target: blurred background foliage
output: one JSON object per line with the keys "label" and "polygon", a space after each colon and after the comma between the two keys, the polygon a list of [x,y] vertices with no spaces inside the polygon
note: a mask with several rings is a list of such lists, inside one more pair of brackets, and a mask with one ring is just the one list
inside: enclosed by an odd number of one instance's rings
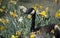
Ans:
{"label": "blurred background foliage", "polygon": [[[36,23],[35,23],[37,27],[38,25],[41,26],[47,25],[51,23],[55,23],[60,25],[60,19],[59,21],[60,17],[60,0],[0,0],[0,35],[2,35],[6,38],[14,38],[14,36],[16,36],[20,34],[22,34],[23,38],[29,38],[29,34],[31,25],[31,15],[25,15],[21,13],[24,13],[20,10],[19,6],[23,5],[24,6],[27,8],[35,7],[33,6],[36,4],[40,7],[38,9],[40,13],[41,11],[42,15],[36,14]],[[48,15],[48,19],[45,20],[42,16],[44,15],[44,12],[42,11],[48,12],[46,14]],[[18,31],[18,32],[17,33],[17,31]]]}

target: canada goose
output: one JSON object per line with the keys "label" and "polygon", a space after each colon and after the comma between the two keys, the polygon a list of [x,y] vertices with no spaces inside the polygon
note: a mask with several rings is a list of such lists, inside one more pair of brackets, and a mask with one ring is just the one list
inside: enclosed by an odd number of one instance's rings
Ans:
{"label": "canada goose", "polygon": [[32,15],[31,26],[30,31],[32,32],[36,31],[35,32],[39,30],[43,31],[41,32],[45,31],[45,32],[50,34],[52,29],[54,30],[54,33],[53,33],[55,37],[56,38],[60,38],[60,29],[58,25],[54,24],[53,23],[45,26],[36,27],[35,29],[35,24],[36,12],[34,9],[35,8],[31,8],[27,10],[26,14],[31,14]]}
{"label": "canada goose", "polygon": [[55,34],[54,32],[55,38],[60,38],[60,29],[58,25],[55,25],[55,31],[54,29]]}
{"label": "canada goose", "polygon": [[0,38],[4,38],[3,35],[0,35]]}
{"label": "canada goose", "polygon": [[[59,34],[60,34],[59,27],[59,26],[53,23],[45,26],[36,27],[35,29],[35,22],[36,14],[36,10],[34,8],[30,8],[24,11],[26,12],[23,14],[31,14],[32,16],[31,25],[30,32],[35,32],[39,30],[43,31],[41,32],[45,31],[45,32],[50,34],[52,29],[54,30],[54,33],[52,32],[54,34],[55,38],[60,37]],[[57,35],[58,35],[58,36],[57,37]]]}
{"label": "canada goose", "polygon": [[[55,24],[49,24],[49,26],[47,25],[47,26],[40,26],[40,27],[37,27],[35,28],[35,18],[36,18],[36,11],[34,10],[34,8],[30,8],[25,12],[25,14],[31,14],[32,15],[32,20],[31,20],[31,29],[29,30],[32,32],[36,31],[44,27],[47,27],[48,30],[48,27],[50,27],[50,28],[52,27],[53,28],[54,27]],[[54,26],[52,27],[52,25]],[[51,27],[50,26],[51,26]]]}

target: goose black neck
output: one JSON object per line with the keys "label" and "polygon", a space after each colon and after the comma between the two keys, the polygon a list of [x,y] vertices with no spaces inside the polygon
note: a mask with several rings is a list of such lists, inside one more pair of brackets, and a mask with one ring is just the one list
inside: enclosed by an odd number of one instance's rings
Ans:
{"label": "goose black neck", "polygon": [[35,30],[35,23],[36,11],[33,15],[32,13],[32,19],[31,22],[32,20],[31,26],[30,32],[31,30],[31,32]]}

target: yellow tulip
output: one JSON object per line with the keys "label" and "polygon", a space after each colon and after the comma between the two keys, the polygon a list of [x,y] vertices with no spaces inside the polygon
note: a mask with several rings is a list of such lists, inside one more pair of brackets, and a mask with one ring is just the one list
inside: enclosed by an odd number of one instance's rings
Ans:
{"label": "yellow tulip", "polygon": [[8,19],[0,18],[0,23],[1,21],[4,25],[4,23],[9,23],[9,20]]}
{"label": "yellow tulip", "polygon": [[60,9],[57,11],[60,12]]}
{"label": "yellow tulip", "polygon": [[56,12],[55,17],[56,18],[60,18],[60,9]]}
{"label": "yellow tulip", "polygon": [[9,14],[15,18],[17,17],[17,14],[13,12],[9,12],[11,13]]}
{"label": "yellow tulip", "polygon": [[22,32],[18,31],[17,30],[16,35],[20,36],[18,35],[21,35],[21,33]]}
{"label": "yellow tulip", "polygon": [[59,18],[57,17],[59,16],[57,12],[55,15],[56,18]]}
{"label": "yellow tulip", "polygon": [[3,9],[0,8],[0,11],[3,12]]}
{"label": "yellow tulip", "polygon": [[13,36],[12,34],[11,38],[15,38],[14,34]]}
{"label": "yellow tulip", "polygon": [[58,18],[60,18],[60,13],[56,13],[55,17]]}
{"label": "yellow tulip", "polygon": [[40,5],[40,9],[43,9],[43,7],[44,6]]}
{"label": "yellow tulip", "polygon": [[1,31],[4,31],[5,30],[5,26],[3,24],[0,28]]}
{"label": "yellow tulip", "polygon": [[5,23],[5,19],[3,18],[1,18],[1,22],[4,24]]}
{"label": "yellow tulip", "polygon": [[60,18],[60,14],[59,12],[59,16]]}
{"label": "yellow tulip", "polygon": [[45,11],[43,11],[39,14],[43,17],[46,17],[47,16]]}
{"label": "yellow tulip", "polygon": [[11,0],[10,1],[10,3],[17,4],[17,1]]}
{"label": "yellow tulip", "polygon": [[34,7],[35,10],[37,10],[37,7]]}
{"label": "yellow tulip", "polygon": [[32,17],[30,14],[26,17],[29,19],[33,18]]}
{"label": "yellow tulip", "polygon": [[13,17],[16,18],[17,16],[17,14],[15,13],[13,13]]}
{"label": "yellow tulip", "polygon": [[18,36],[15,36],[15,38],[18,38]]}
{"label": "yellow tulip", "polygon": [[5,22],[8,23],[9,23],[9,19],[6,19]]}
{"label": "yellow tulip", "polygon": [[33,31],[30,35],[30,38],[35,38],[35,35]]}
{"label": "yellow tulip", "polygon": [[55,3],[59,2],[57,1],[59,0],[54,0]]}
{"label": "yellow tulip", "polygon": [[13,2],[13,0],[10,0],[10,2]]}
{"label": "yellow tulip", "polygon": [[37,10],[38,6],[38,4],[35,4],[34,9]]}
{"label": "yellow tulip", "polygon": [[13,14],[14,13],[10,11],[10,15],[12,16]]}

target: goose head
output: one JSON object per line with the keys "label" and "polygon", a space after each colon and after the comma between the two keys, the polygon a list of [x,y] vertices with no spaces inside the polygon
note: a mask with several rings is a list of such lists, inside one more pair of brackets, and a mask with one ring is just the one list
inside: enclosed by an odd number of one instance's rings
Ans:
{"label": "goose head", "polygon": [[31,14],[32,15],[36,13],[34,9],[35,8],[29,8],[29,10],[28,8],[24,14]]}

